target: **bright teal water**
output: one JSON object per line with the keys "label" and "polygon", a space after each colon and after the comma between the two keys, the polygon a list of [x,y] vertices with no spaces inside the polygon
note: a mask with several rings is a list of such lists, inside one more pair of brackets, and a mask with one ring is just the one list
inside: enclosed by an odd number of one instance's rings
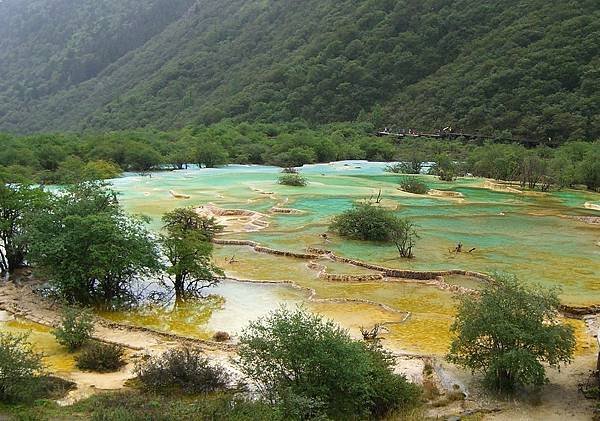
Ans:
{"label": "bright teal water", "polygon": [[[513,272],[527,282],[563,287],[563,300],[572,303],[599,303],[600,296],[600,227],[569,219],[565,216],[600,216],[600,212],[583,208],[584,202],[600,202],[600,195],[586,192],[569,191],[530,195],[501,192],[480,188],[483,179],[467,178],[451,183],[440,182],[432,177],[421,177],[431,188],[461,192],[463,200],[407,195],[396,189],[400,176],[384,173],[385,163],[353,162],[308,166],[301,170],[311,183],[303,188],[276,185],[279,169],[259,166],[233,166],[217,169],[194,169],[153,174],[152,178],[129,175],[114,181],[115,188],[122,193],[121,201],[131,212],[148,214],[154,218],[153,228],[158,230],[160,214],[177,207],[213,203],[225,208],[241,208],[267,212],[274,205],[290,207],[304,211],[299,215],[272,215],[269,229],[253,233],[232,234],[233,237],[249,238],[271,247],[301,251],[309,245],[330,248],[343,255],[393,266],[426,269],[460,268],[487,272],[496,270]],[[411,217],[419,224],[421,238],[416,249],[416,259],[409,261],[398,259],[393,246],[352,241],[332,237],[332,242],[324,242],[319,235],[326,231],[331,218],[351,206],[354,201],[376,196],[381,189],[385,206],[396,208],[399,215]],[[448,252],[460,240],[467,249],[475,248],[474,253],[457,255]],[[175,199],[169,194],[169,190],[190,195],[190,199]],[[261,194],[258,190],[272,194]]]}

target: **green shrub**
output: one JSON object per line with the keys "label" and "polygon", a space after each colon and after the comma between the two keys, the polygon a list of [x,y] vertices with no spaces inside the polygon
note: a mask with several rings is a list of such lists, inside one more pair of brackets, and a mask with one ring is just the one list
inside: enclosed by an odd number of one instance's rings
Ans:
{"label": "green shrub", "polygon": [[32,390],[31,398],[36,399],[49,399],[56,400],[65,397],[69,391],[74,389],[78,386],[74,382],[57,377],[48,375],[44,375],[35,378],[35,386]]}
{"label": "green shrub", "polygon": [[75,358],[77,367],[80,369],[98,372],[111,372],[116,371],[126,363],[123,358],[124,354],[124,347],[114,344],[105,344],[100,342],[92,341],[85,346],[79,355]]}
{"label": "green shrub", "polygon": [[204,354],[200,349],[189,347],[169,350],[160,356],[152,358],[137,365],[135,371],[144,389],[159,392],[180,391],[184,393],[191,394],[211,392],[226,389],[230,379],[228,373],[220,366],[211,364]]}
{"label": "green shrub", "polygon": [[353,340],[347,332],[332,322],[302,310],[290,311],[282,308],[251,324],[241,335],[239,352],[239,366],[243,374],[253,381],[266,399],[280,408],[285,418],[307,419],[325,415],[334,419],[352,419],[383,416],[394,410],[415,405],[420,399],[420,389],[406,381],[405,377],[393,373],[393,358],[378,345]]}
{"label": "green shrub", "polygon": [[389,165],[388,164],[383,171],[396,174],[420,174],[422,167],[422,163],[421,159],[408,162],[400,162]]}
{"label": "green shrub", "polygon": [[309,182],[299,174],[295,173],[284,173],[279,177],[278,182],[279,184],[284,185],[302,187],[306,186]]}
{"label": "green shrub", "polygon": [[450,329],[457,335],[451,344],[448,359],[452,362],[483,373],[485,384],[495,390],[502,392],[513,392],[516,387],[529,385],[540,386],[547,382],[544,366],[556,367],[571,362],[575,346],[575,339],[572,326],[558,322],[560,302],[556,291],[526,286],[520,283],[513,275],[496,275],[494,282],[488,284],[478,297],[468,296],[461,296],[456,319]]}
{"label": "green shrub", "polygon": [[63,311],[62,319],[59,327],[54,330],[53,333],[59,344],[67,347],[70,353],[80,348],[90,339],[94,329],[93,316],[89,310],[85,309],[80,309],[72,307],[66,307]]}
{"label": "green shrub", "polygon": [[429,190],[426,184],[425,184],[418,179],[413,177],[404,177],[400,182],[401,189],[404,191],[415,194],[426,194]]}
{"label": "green shrub", "polygon": [[387,172],[397,174],[404,174],[408,173],[408,169],[406,165],[404,163],[400,162],[388,165],[384,168],[384,171]]}
{"label": "green shrub", "polygon": [[430,169],[430,174],[437,175],[441,181],[445,181],[450,182],[456,179],[458,170],[457,165],[448,154],[441,154],[437,156],[435,161],[433,165]]}
{"label": "green shrub", "polygon": [[27,340],[27,335],[16,335],[0,332],[0,400],[4,402],[11,402],[31,399],[36,395],[37,389],[40,385],[38,380],[44,368],[42,361],[42,354],[38,353],[33,350],[32,346]]}
{"label": "green shrub", "polygon": [[[277,412],[264,402],[244,398],[233,393],[223,392],[196,397],[192,400],[185,396],[167,396],[157,395],[136,390],[123,390],[94,395],[77,403],[71,407],[62,408],[63,411],[70,411],[78,418],[88,419],[83,414],[94,420],[103,421],[135,421],[208,420],[249,421],[275,421],[284,420]],[[60,419],[67,418],[61,413]]]}
{"label": "green shrub", "polygon": [[330,228],[342,236],[358,240],[381,241],[386,241],[390,240],[391,232],[396,223],[396,218],[392,212],[384,208],[368,204],[356,204],[350,209],[335,217],[334,218]]}
{"label": "green shrub", "polygon": [[439,179],[442,181],[451,182],[455,180],[456,178],[456,174],[452,171],[441,171],[441,169],[438,173]]}

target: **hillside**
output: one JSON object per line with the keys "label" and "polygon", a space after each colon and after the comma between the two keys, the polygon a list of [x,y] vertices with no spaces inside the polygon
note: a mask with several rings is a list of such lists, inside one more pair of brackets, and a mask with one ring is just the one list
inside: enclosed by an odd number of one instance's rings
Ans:
{"label": "hillside", "polygon": [[450,125],[465,129],[567,139],[600,137],[599,87],[600,9],[594,0],[547,2],[541,0],[489,2],[470,0],[360,0],[213,0],[143,1],[6,0],[0,4],[0,130],[16,132],[93,129],[106,130],[148,127],[171,129],[189,124],[212,123],[228,117],[239,120],[290,121],[298,118],[314,124],[365,119],[382,124],[429,129]]}

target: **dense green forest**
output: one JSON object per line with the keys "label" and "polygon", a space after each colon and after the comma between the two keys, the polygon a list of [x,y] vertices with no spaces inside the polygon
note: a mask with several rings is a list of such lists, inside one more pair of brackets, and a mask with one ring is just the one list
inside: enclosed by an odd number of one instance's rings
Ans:
{"label": "dense green forest", "polygon": [[543,146],[532,149],[513,143],[503,144],[490,141],[482,144],[437,139],[378,137],[372,135],[373,125],[365,123],[338,123],[312,128],[305,124],[236,123],[225,121],[209,126],[200,126],[165,132],[147,129],[109,132],[94,134],[39,134],[23,136],[0,135],[0,180],[11,182],[27,181],[48,184],[66,184],[89,180],[115,178],[124,171],[145,172],[168,169],[181,169],[193,164],[205,167],[215,167],[231,163],[242,164],[264,164],[285,167],[299,167],[305,164],[351,159],[364,159],[372,161],[401,161],[401,165],[390,165],[389,172],[416,173],[425,171],[425,162],[434,162],[430,172],[449,182],[457,176],[470,174],[509,181],[520,181],[523,187],[543,189],[573,187],[579,185],[592,189],[600,188],[600,142],[567,142],[555,149]]}
{"label": "dense green forest", "polygon": [[599,87],[600,9],[594,0],[547,2],[542,0],[490,2],[471,0],[278,0],[151,0],[80,0],[5,0],[0,3],[0,131],[26,133],[56,130],[180,129],[189,124],[213,124],[227,117],[239,121],[284,122],[300,120],[313,125],[343,121],[367,121],[378,127],[385,125],[431,129],[447,126],[490,133],[567,140],[596,139],[600,137]]}

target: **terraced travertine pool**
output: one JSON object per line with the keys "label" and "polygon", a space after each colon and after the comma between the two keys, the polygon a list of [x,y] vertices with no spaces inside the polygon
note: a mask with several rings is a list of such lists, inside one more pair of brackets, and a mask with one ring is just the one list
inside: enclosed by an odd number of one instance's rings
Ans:
{"label": "terraced travertine pool", "polygon": [[[259,231],[227,233],[224,238],[251,240],[275,249],[302,252],[308,247],[327,248],[337,255],[374,263],[387,267],[426,270],[462,269],[481,272],[504,271],[514,273],[525,282],[560,287],[562,302],[574,305],[600,304],[600,227],[572,217],[600,216],[600,212],[584,208],[585,202],[598,203],[600,194],[575,191],[523,194],[494,190],[484,179],[462,178],[448,184],[428,176],[421,176],[431,189],[459,192],[463,197],[412,196],[397,189],[400,176],[385,173],[383,163],[342,162],[302,167],[300,172],[311,182],[304,188],[280,186],[276,182],[280,170],[274,167],[233,165],[217,169],[194,169],[156,173],[149,177],[129,175],[113,181],[114,188],[121,193],[120,200],[129,212],[150,215],[152,229],[159,230],[161,214],[177,207],[212,204],[224,208],[249,209],[267,214],[268,227]],[[453,294],[428,285],[413,283],[384,283],[379,281],[340,283],[324,281],[306,260],[259,253],[247,246],[216,246],[215,259],[231,278],[259,281],[290,281],[296,284],[251,283],[228,280],[208,292],[223,297],[176,310],[148,309],[134,313],[114,313],[105,316],[114,319],[205,338],[218,329],[238,333],[248,322],[283,304],[300,304],[334,319],[357,335],[359,326],[369,326],[379,322],[389,322],[386,344],[394,349],[441,354],[447,349],[454,310]],[[420,239],[415,250],[416,259],[400,260],[394,246],[341,239],[331,234],[328,240],[321,238],[333,216],[347,209],[356,201],[377,197],[381,190],[382,205],[395,209],[399,215],[412,217],[420,228]],[[330,273],[351,274],[374,273],[370,270],[335,262],[322,262]],[[453,276],[447,282],[477,288],[477,280],[462,276]],[[274,206],[298,209],[298,214],[277,214],[269,211]],[[460,240],[471,253],[458,254],[449,252]],[[191,196],[187,199],[176,199],[169,191]]]}

